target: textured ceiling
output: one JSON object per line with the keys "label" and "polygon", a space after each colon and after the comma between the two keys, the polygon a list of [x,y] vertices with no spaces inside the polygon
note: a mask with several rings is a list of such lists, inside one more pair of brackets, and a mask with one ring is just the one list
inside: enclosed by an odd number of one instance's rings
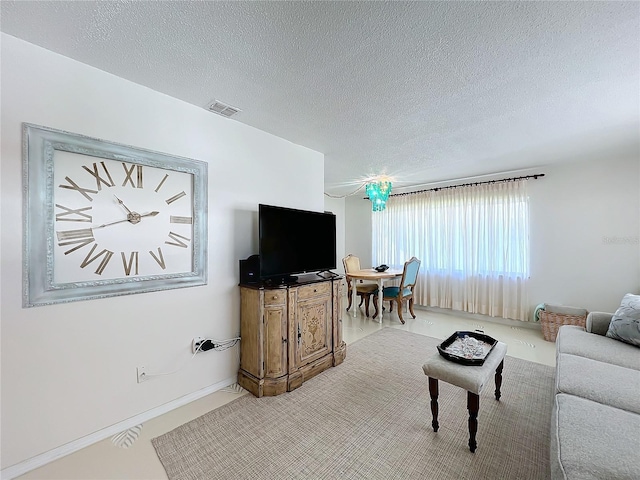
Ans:
{"label": "textured ceiling", "polygon": [[214,98],[243,109],[234,119],[325,154],[325,191],[339,195],[353,190],[365,176],[385,173],[394,177],[397,186],[415,185],[607,155],[639,154],[640,148],[640,2],[108,2],[17,2],[2,0],[0,9],[1,31],[203,108]]}

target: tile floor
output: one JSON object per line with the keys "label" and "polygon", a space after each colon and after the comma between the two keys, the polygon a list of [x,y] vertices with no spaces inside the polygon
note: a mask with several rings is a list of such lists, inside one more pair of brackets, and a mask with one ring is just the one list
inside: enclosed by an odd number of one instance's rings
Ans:
{"label": "tile floor", "polygon": [[[137,440],[132,446],[126,449],[115,446],[109,438],[18,477],[22,479],[57,480],[84,480],[97,479],[124,480],[167,479],[166,475],[151,443],[151,439],[164,433],[230,401],[246,393],[230,387],[202,398],[145,423]],[[401,325],[396,314],[385,313],[381,324],[364,316],[363,309],[343,316],[344,338],[348,344],[384,328],[396,328],[444,340],[456,330],[482,330],[487,334],[508,344],[508,355],[551,366],[555,366],[555,343],[544,341],[539,326],[530,324],[432,308],[426,309],[415,308],[417,319],[412,319],[408,313],[404,316],[407,324]]]}

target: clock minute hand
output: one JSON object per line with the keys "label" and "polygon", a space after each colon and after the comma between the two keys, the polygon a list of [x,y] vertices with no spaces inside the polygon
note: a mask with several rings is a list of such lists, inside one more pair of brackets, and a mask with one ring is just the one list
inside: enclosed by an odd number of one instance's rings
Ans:
{"label": "clock minute hand", "polygon": [[116,224],[127,222],[134,224],[140,223],[142,217],[155,216],[161,213],[157,211],[153,211],[141,215],[135,212],[132,212],[128,214],[126,219],[119,220],[103,224],[96,227],[93,227],[94,229],[101,228]]}
{"label": "clock minute hand", "polygon": [[92,227],[93,229],[102,228],[112,225],[129,221],[129,219],[124,219],[122,220],[115,221],[113,222],[107,223],[94,227]]}

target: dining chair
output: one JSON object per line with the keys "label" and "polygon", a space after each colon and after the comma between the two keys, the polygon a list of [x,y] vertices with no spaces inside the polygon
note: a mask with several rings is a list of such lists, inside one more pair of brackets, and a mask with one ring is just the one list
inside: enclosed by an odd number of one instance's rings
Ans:
{"label": "dining chair", "polygon": [[[357,280],[350,277],[348,273],[361,270],[359,257],[349,254],[343,260],[343,264],[346,276],[346,280],[348,289],[348,303],[347,312],[351,308],[353,297],[352,282],[356,282]],[[368,318],[369,316],[369,311],[370,299],[377,290],[377,285],[372,283],[364,283],[361,279],[356,286],[357,295],[361,298],[359,306],[361,308],[363,301],[365,304],[365,313]],[[375,312],[374,319],[378,312],[377,304],[374,301]]]}
{"label": "dining chair", "polygon": [[[421,262],[416,257],[412,257],[411,259],[405,262],[401,279],[400,286],[391,286],[383,288],[383,301],[390,301],[390,312],[393,311],[393,301],[397,302],[398,316],[403,325],[405,322],[403,318],[402,309],[404,300],[408,300],[408,309],[413,318],[416,318],[413,308],[414,300],[413,294],[415,285],[417,281],[417,277]],[[374,304],[377,305],[378,294],[377,289],[374,295]],[[376,311],[373,318],[376,318],[378,312]]]}

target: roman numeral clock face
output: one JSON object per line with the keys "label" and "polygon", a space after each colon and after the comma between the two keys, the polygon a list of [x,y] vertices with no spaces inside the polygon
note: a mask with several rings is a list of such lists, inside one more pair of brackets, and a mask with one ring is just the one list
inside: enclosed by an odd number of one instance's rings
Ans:
{"label": "roman numeral clock face", "polygon": [[193,268],[193,247],[194,183],[192,174],[138,163],[100,158],[57,150],[53,159],[53,183],[54,267],[53,282],[58,284],[130,278],[191,272]]}
{"label": "roman numeral clock face", "polygon": [[23,307],[30,307],[179,288],[207,285],[208,207],[208,163],[198,160],[139,148],[42,126],[23,123]]}

